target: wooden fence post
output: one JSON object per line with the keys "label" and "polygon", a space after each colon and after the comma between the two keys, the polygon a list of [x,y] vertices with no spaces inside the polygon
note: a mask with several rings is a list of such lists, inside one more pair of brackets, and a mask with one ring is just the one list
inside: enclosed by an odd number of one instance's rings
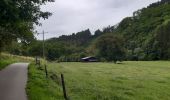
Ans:
{"label": "wooden fence post", "polygon": [[37,57],[35,57],[35,63],[37,66]]}
{"label": "wooden fence post", "polygon": [[45,64],[45,70],[46,78],[48,78],[48,74],[47,67]]}
{"label": "wooden fence post", "polygon": [[40,60],[37,60],[37,63],[40,68],[41,66]]}
{"label": "wooden fence post", "polygon": [[66,89],[65,87],[64,76],[65,75],[61,74],[61,79],[63,91],[64,96],[65,100],[68,100]]}

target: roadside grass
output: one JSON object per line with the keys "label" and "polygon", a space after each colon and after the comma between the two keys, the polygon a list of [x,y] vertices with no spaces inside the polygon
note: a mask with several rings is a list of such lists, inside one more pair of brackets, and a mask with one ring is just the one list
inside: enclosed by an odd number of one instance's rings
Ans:
{"label": "roadside grass", "polygon": [[62,89],[60,83],[59,84],[60,78],[60,74],[63,73],[65,77],[66,87],[70,100],[170,100],[170,62],[166,61],[141,61],[137,62],[129,61],[121,64],[107,63],[52,63],[48,63],[49,78],[46,81],[44,70],[39,70],[34,66],[30,64],[29,71],[29,78],[27,91],[29,99],[30,100],[64,100],[63,98]]}
{"label": "roadside grass", "polygon": [[33,61],[33,58],[29,57],[20,56],[8,54],[6,53],[1,53],[0,56],[0,70],[1,70],[10,64],[17,62],[28,62]]}
{"label": "roadside grass", "polygon": [[30,100],[62,100],[63,96],[62,98],[62,91],[60,86],[53,80],[49,78],[50,79],[46,79],[46,78],[43,67],[36,66],[34,63],[31,63],[28,68],[28,79],[26,91],[27,91],[27,95],[29,99]]}
{"label": "roadside grass", "polygon": [[15,62],[15,61],[11,59],[6,60],[2,59],[4,60],[0,60],[0,70],[1,70],[6,67],[6,66]]}

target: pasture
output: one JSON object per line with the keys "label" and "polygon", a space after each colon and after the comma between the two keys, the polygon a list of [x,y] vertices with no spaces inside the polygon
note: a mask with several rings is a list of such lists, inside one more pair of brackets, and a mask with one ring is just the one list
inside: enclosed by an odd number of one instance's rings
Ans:
{"label": "pasture", "polygon": [[[107,63],[73,63],[48,63],[49,78],[47,84],[45,79],[41,76],[45,74],[40,73],[34,71],[34,73],[28,72],[35,76],[30,77],[30,83],[28,87],[35,85],[34,88],[29,88],[28,94],[30,94],[29,98],[32,98],[29,100],[36,100],[40,99],[36,93],[37,93],[42,97],[41,100],[45,100],[45,98],[49,100],[62,100],[62,89],[58,81],[60,77],[60,73],[64,73],[67,92],[70,100],[170,100],[170,62],[166,61],[144,61],[136,62],[128,61],[121,64]],[[41,84],[38,88],[37,85],[41,83]],[[42,77],[37,79],[35,77]],[[43,81],[40,80],[43,79]],[[32,69],[33,71],[33,66]]]}

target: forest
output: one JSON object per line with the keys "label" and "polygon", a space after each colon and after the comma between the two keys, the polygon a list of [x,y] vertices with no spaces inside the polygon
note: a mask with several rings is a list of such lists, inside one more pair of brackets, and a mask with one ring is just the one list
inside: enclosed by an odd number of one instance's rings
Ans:
{"label": "forest", "polygon": [[[88,29],[79,32],[52,38],[45,40],[45,54],[46,58],[50,61],[65,61],[69,62],[74,61],[80,61],[80,58],[88,56],[93,56],[97,57],[101,61],[120,61],[127,60],[142,61],[165,60],[170,60],[170,0],[162,0],[155,3],[151,4],[147,7],[138,10],[133,13],[133,16],[124,18],[119,24],[112,26],[107,26],[101,30],[99,29],[94,32],[94,34]],[[36,21],[40,18],[39,17],[47,18],[52,14],[48,12],[41,12],[35,8],[39,15],[34,18],[31,17],[22,20],[18,20],[26,17],[17,18],[12,21],[7,20],[5,21],[0,20],[1,45],[0,52],[8,52],[12,54],[18,55],[31,56],[37,56],[42,57],[42,44],[43,40],[38,40],[32,35],[34,35],[32,23],[41,24]],[[17,34],[12,34],[14,29]],[[5,24],[6,22],[11,22],[7,24]],[[15,36],[16,35],[19,37],[15,38]],[[27,5],[23,1],[23,4]],[[29,11],[27,14],[29,17]],[[24,23],[23,20],[27,20]],[[5,17],[1,15],[0,17]],[[17,24],[12,24],[15,22]]]}

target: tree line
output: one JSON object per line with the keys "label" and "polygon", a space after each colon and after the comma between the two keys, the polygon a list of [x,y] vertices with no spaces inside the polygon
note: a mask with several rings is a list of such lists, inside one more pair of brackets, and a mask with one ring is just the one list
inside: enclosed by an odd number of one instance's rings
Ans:
{"label": "tree line", "polygon": [[[82,32],[73,33],[70,35],[62,35],[62,36],[45,40],[45,54],[47,59],[53,61],[80,61],[80,58],[88,56],[95,56],[101,61],[112,61],[117,62],[115,61],[130,60],[169,60],[170,58],[170,4],[169,0],[163,0],[152,4],[145,8],[138,10],[134,12],[132,17],[128,17],[123,19],[120,23],[114,26],[110,26],[106,27],[101,30],[97,29],[93,35],[89,29],[81,31]],[[42,41],[34,39],[30,42],[26,42],[28,41],[18,43],[17,41],[13,42],[12,49],[8,50],[7,48],[3,50],[8,51],[14,54],[24,55],[31,56],[42,56]]]}

